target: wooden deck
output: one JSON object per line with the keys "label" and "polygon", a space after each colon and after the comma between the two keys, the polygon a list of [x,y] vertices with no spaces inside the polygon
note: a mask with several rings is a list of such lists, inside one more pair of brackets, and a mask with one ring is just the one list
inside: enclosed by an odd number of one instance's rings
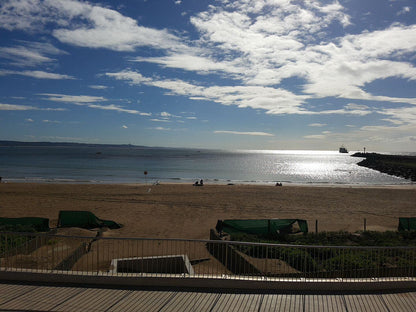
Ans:
{"label": "wooden deck", "polygon": [[301,294],[297,293],[258,294],[239,292],[214,292],[198,291],[117,289],[76,287],[41,285],[33,285],[6,283],[0,283],[0,311],[123,311],[199,311],[251,311],[255,312],[272,311],[386,311],[394,312],[416,311],[416,291],[396,293],[364,294]]}

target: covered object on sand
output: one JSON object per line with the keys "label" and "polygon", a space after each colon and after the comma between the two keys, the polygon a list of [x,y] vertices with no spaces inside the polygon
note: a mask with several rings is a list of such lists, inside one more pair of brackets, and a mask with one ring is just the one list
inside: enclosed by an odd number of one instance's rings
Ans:
{"label": "covered object on sand", "polygon": [[298,219],[230,219],[228,220],[218,220],[216,227],[217,232],[225,232],[229,234],[238,233],[243,233],[259,235],[272,235],[280,233],[292,233],[293,224],[297,223],[299,227],[299,231],[304,233],[308,233],[308,226],[306,220]]}
{"label": "covered object on sand", "polygon": [[117,229],[122,227],[121,225],[113,221],[109,220],[102,220],[95,216],[92,212],[88,211],[59,211],[58,227],[77,227],[89,229],[94,228],[103,227],[107,227],[111,229]]}
{"label": "covered object on sand", "polygon": [[39,232],[47,232],[50,230],[49,225],[49,218],[33,217],[9,218],[2,218],[4,217],[0,218],[0,227],[4,227],[6,228],[11,227],[16,228],[16,226],[29,227],[33,228],[34,229]]}
{"label": "covered object on sand", "polygon": [[399,224],[398,229],[399,231],[403,231],[408,230],[408,231],[415,230],[416,232],[416,217],[401,217],[403,218],[399,218]]}

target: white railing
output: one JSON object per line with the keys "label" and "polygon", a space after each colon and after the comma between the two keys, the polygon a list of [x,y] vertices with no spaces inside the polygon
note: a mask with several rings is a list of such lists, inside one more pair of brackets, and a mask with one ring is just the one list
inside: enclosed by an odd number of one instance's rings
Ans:
{"label": "white railing", "polygon": [[184,278],[194,277],[209,278],[265,280],[277,279],[294,280],[312,280],[335,279],[341,282],[351,279],[372,280],[382,278],[389,281],[401,280],[405,278],[416,280],[416,247],[372,247],[342,246],[316,246],[271,244],[210,240],[163,239],[68,236],[44,234],[0,232],[0,271],[47,272],[65,274],[148,277],[174,276]]}

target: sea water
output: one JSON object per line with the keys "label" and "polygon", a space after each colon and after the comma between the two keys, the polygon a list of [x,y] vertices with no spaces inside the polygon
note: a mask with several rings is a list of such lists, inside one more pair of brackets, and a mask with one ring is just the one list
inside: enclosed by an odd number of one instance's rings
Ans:
{"label": "sea water", "polygon": [[361,158],[352,157],[348,154],[342,154],[337,151],[285,151],[241,150],[237,151],[166,148],[152,148],[129,146],[97,146],[81,145],[77,146],[18,146],[0,147],[0,175],[5,182],[46,182],[73,183],[150,183],[176,182],[191,183],[201,179],[206,183],[229,184],[274,184],[278,182],[285,184],[304,184],[389,185],[410,184],[409,180],[391,176],[357,165]]}

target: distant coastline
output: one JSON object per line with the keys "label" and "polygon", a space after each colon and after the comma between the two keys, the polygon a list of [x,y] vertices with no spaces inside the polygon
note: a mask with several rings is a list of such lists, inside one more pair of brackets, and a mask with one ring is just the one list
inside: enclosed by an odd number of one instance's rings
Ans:
{"label": "distant coastline", "polygon": [[25,146],[34,147],[41,147],[43,146],[48,147],[57,146],[61,147],[65,146],[72,147],[82,146],[89,147],[98,147],[102,146],[109,147],[125,147],[146,148],[150,148],[152,147],[143,146],[139,146],[128,144],[109,144],[87,143],[64,142],[30,142],[16,141],[4,140],[0,140],[0,146],[5,147],[21,147]]}
{"label": "distant coastline", "polygon": [[354,157],[361,157],[366,158],[357,164],[361,166],[376,170],[380,172],[395,176],[401,177],[412,181],[416,181],[416,156],[394,155],[389,155],[374,153],[363,153],[359,152],[352,155]]}

